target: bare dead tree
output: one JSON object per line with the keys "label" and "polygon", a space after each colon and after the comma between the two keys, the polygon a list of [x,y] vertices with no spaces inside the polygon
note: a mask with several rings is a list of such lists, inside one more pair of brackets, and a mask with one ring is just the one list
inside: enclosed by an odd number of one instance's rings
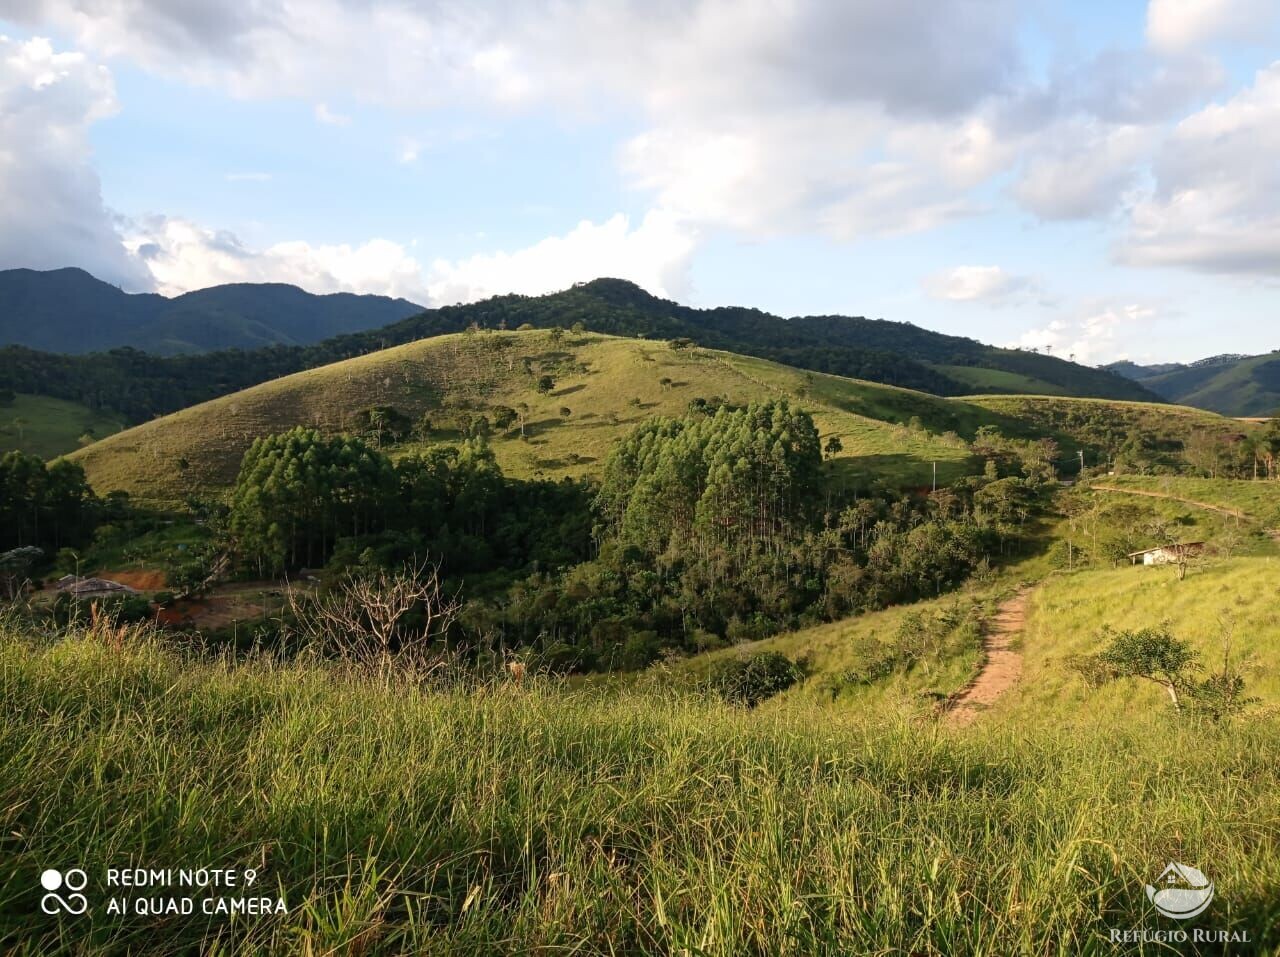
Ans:
{"label": "bare dead tree", "polygon": [[415,660],[423,658],[432,641],[445,635],[458,616],[462,606],[457,594],[445,594],[438,564],[425,561],[408,563],[398,569],[385,569],[345,576],[331,591],[315,595],[290,587],[286,597],[297,634],[322,650],[361,664],[377,663],[386,669],[397,658]]}

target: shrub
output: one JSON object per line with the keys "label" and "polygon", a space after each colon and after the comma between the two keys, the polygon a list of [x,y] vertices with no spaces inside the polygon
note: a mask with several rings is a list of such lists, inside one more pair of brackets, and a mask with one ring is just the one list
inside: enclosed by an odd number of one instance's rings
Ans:
{"label": "shrub", "polygon": [[711,674],[711,685],[726,701],[752,707],[794,685],[804,677],[804,671],[800,664],[777,652],[770,651],[755,654],[748,657],[730,659],[720,663]]}

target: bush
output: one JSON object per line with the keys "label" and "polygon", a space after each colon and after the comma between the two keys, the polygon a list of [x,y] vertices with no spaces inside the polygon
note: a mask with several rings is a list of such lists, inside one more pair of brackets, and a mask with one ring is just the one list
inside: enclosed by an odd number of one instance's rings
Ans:
{"label": "bush", "polygon": [[627,638],[622,647],[620,666],[626,670],[640,670],[654,662],[659,656],[661,649],[661,643],[657,634],[652,631],[639,631]]}
{"label": "bush", "polygon": [[801,665],[778,652],[759,652],[746,658],[734,658],[720,663],[711,674],[711,685],[726,701],[752,707],[794,685],[804,677],[804,671]]}

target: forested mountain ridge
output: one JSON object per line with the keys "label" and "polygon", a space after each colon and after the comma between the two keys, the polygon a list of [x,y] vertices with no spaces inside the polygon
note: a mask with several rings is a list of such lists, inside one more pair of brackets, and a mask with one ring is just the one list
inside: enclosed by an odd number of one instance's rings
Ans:
{"label": "forested mountain ridge", "polygon": [[253,349],[274,344],[304,345],[337,335],[382,326],[421,310],[420,306],[402,299],[343,293],[316,295],[287,284],[230,284],[210,287],[171,298],[152,293],[129,294],[75,267],[48,271],[17,269],[0,271],[0,342],[58,353],[81,354],[127,347],[162,356],[237,348]]}
{"label": "forested mountain ridge", "polygon": [[1169,401],[1204,408],[1224,415],[1262,417],[1280,414],[1280,351],[1253,356],[1230,354],[1210,357],[1193,363],[1144,366],[1129,362],[1114,363],[1105,368],[1130,378]]}
{"label": "forested mountain ridge", "polygon": [[838,316],[818,316],[783,319],[758,310],[739,308],[694,309],[651,296],[629,281],[602,279],[544,296],[505,295],[470,304],[426,310],[381,328],[337,336],[306,346],[274,345],[257,349],[162,357],[127,348],[86,356],[53,354],[15,346],[0,349],[0,388],[81,402],[95,409],[109,409],[136,423],[279,377],[413,341],[472,328],[581,328],[614,335],[692,341],[702,346],[763,358],[792,366],[946,395],[1023,392],[1153,401],[1157,396],[1123,377],[1045,355],[990,347],[971,339],[940,334],[905,323]]}

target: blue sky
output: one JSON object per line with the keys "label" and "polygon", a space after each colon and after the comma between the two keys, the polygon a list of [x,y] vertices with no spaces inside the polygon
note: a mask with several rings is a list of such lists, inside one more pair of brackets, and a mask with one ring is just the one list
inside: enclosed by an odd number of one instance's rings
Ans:
{"label": "blue sky", "polygon": [[462,4],[437,0],[268,0],[252,5],[203,6],[172,0],[0,0],[0,135],[27,148],[0,152],[0,267],[79,265],[126,288],[174,293],[223,281],[289,281],[315,291],[385,292],[433,305],[513,291],[535,294],[608,273],[693,305],[748,304],[786,315],[832,312],[887,318],[1097,362],[1189,360],[1226,351],[1261,352],[1280,348],[1276,319],[1280,273],[1280,10],[1273,0],[1153,0],[1149,3],[1059,3],[1006,0],[596,2]]}

